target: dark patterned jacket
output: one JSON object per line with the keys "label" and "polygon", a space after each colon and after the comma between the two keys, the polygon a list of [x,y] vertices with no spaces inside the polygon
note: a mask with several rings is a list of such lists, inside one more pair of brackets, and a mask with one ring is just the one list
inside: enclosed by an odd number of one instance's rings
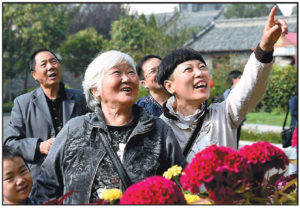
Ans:
{"label": "dark patterned jacket", "polygon": [[[93,180],[97,169],[106,152],[100,140],[98,133],[94,138],[91,134],[94,128],[101,129],[100,135],[104,136],[109,133],[102,115],[101,109],[97,108],[95,112],[71,119],[58,135],[46,159],[42,165],[42,170],[33,191],[34,201],[39,204],[53,197],[58,197],[72,190],[77,191],[64,201],[64,204],[80,204],[89,202]],[[133,105],[133,114],[140,119],[131,134],[125,147],[122,163],[133,183],[135,183],[150,176],[161,175],[170,167],[176,164],[184,167],[187,163],[171,128],[159,118],[154,117],[148,113],[138,105]]]}

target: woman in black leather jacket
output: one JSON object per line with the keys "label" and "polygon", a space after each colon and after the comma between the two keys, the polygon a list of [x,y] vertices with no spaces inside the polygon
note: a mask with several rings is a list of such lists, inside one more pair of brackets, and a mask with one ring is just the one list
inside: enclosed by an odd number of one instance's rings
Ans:
{"label": "woman in black leather jacket", "polygon": [[34,201],[39,204],[52,198],[60,196],[73,190],[77,191],[64,201],[64,204],[80,204],[92,202],[100,197],[103,190],[114,188],[128,189],[128,182],[124,182],[118,171],[113,161],[108,154],[103,144],[103,139],[107,139],[121,162],[129,178],[129,184],[137,182],[150,176],[160,175],[170,167],[176,164],[184,167],[186,162],[178,143],[171,128],[160,119],[149,114],[142,108],[134,104],[138,95],[139,81],[133,60],[129,55],[116,51],[108,51],[97,56],[88,67],[84,76],[83,86],[88,105],[94,112],[70,120],[57,136],[48,156],[42,165],[42,170],[34,190]]}

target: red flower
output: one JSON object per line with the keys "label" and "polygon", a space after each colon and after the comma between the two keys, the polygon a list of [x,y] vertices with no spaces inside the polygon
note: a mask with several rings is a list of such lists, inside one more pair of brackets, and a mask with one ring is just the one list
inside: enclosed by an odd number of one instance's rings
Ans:
{"label": "red flower", "polygon": [[75,192],[77,191],[73,190],[69,192],[58,198],[59,199],[53,198],[45,202],[43,202],[43,205],[61,205],[65,199],[66,199]]}
{"label": "red flower", "polygon": [[292,147],[298,148],[297,147],[297,127],[296,127],[293,133],[292,138]]}
{"label": "red flower", "polygon": [[273,145],[268,142],[264,141],[260,141],[260,142],[253,143],[252,145],[247,145],[240,149],[239,149],[238,153],[242,156],[247,159],[247,163],[251,165],[252,170],[254,179],[261,182],[264,177],[265,172],[273,168],[281,169],[285,169],[285,167],[288,163],[288,158],[282,150]]}
{"label": "red flower", "polygon": [[206,148],[202,151],[196,154],[191,163],[189,163],[183,171],[184,173],[181,177],[180,182],[183,188],[192,192],[193,193],[199,193],[199,188],[203,183],[209,193],[210,197],[214,198],[216,203],[223,203],[225,200],[218,200],[214,197],[222,190],[227,190],[223,192],[225,199],[227,196],[226,202],[231,202],[235,199],[234,194],[234,188],[237,183],[242,183],[248,175],[249,170],[248,169],[247,161],[235,151],[233,149],[226,147],[220,147],[213,145]]}
{"label": "red flower", "polygon": [[211,192],[209,196],[212,200],[218,204],[232,204],[232,199],[236,197],[236,195],[232,188],[228,187],[220,187],[218,191],[212,192]]}
{"label": "red flower", "polygon": [[150,177],[144,180],[129,187],[125,192],[121,199],[120,204],[150,204],[148,205],[155,204],[186,204],[184,196],[179,187],[172,181],[160,176],[153,176],[155,177]]}
{"label": "red flower", "polygon": [[213,78],[211,78],[210,87],[211,89],[214,85],[214,83]]}

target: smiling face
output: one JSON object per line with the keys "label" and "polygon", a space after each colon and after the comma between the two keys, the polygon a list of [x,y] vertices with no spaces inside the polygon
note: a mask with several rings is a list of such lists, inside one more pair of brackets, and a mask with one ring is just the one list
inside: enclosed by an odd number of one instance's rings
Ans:
{"label": "smiling face", "polygon": [[25,200],[27,199],[32,187],[32,179],[29,171],[24,162],[22,158],[16,156],[12,158],[14,159],[13,160],[9,159],[3,159],[3,198],[7,204],[24,204]]}
{"label": "smiling face", "polygon": [[147,88],[151,91],[153,88],[153,90],[162,89],[162,88],[157,82],[156,77],[158,70],[158,68],[161,62],[161,60],[157,58],[153,58],[149,59],[144,63],[142,67],[144,78],[141,82],[142,85]]}
{"label": "smiling face", "polygon": [[211,77],[209,72],[207,69],[205,64],[198,60],[188,60],[178,65],[175,69],[169,80],[166,80],[164,83],[165,88],[172,94],[176,97],[177,102],[186,105],[196,105],[198,106],[209,98],[210,92],[210,81]]}
{"label": "smiling face", "polygon": [[127,62],[123,62],[115,66],[110,69],[104,73],[104,76],[102,82],[102,86],[100,90],[93,88],[92,91],[93,94],[100,99],[100,102],[102,106],[107,104],[111,104],[132,106],[136,100],[138,93],[139,83],[139,79],[137,74]]}
{"label": "smiling face", "polygon": [[35,70],[31,72],[33,77],[41,84],[42,88],[48,88],[50,87],[59,85],[59,84],[61,77],[61,67],[59,62],[52,53],[51,53],[47,51],[43,51],[36,54],[35,59]]}

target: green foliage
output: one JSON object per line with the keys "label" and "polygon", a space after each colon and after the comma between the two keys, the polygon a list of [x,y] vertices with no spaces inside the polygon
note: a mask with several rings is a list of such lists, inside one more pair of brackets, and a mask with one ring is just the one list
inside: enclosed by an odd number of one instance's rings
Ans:
{"label": "green foliage", "polygon": [[296,93],[298,80],[297,79],[297,74],[295,65],[289,65],[284,67],[276,65],[273,65],[273,69],[270,78],[266,92],[261,102],[261,105],[255,110],[262,110],[266,112],[270,112],[274,109],[278,107],[282,108],[284,112],[285,111],[287,107],[289,99],[291,99],[293,95],[297,94]]}
{"label": "green foliage", "polygon": [[242,129],[241,133],[240,140],[249,141],[254,141],[252,142],[261,141],[267,141],[267,142],[280,144],[281,142],[281,137],[280,133],[271,132],[262,132],[262,133],[254,131],[246,130],[244,130]]}
{"label": "green foliage", "polygon": [[149,23],[148,24],[153,27],[157,27],[157,26],[154,14],[151,14],[149,19]]}
{"label": "green foliage", "polygon": [[70,71],[75,73],[84,74],[85,70],[88,65],[96,55],[98,53],[105,47],[106,42],[101,35],[98,35],[97,31],[93,28],[86,28],[73,35],[70,35],[67,39],[61,46],[59,50],[63,58],[62,64]]}
{"label": "green foliage", "polygon": [[[160,52],[156,50],[158,48],[156,42],[156,37],[157,39],[155,28],[145,24],[145,19],[142,15],[142,18],[137,18],[133,16],[128,16],[112,23],[111,29],[110,33],[111,37],[110,43],[108,45],[108,49],[116,49],[129,54],[136,60],[140,60],[145,54],[156,54]],[[161,33],[162,37],[164,35]]]}
{"label": "green foliage", "polygon": [[235,55],[229,55],[228,57],[224,57],[220,58],[217,60],[218,64],[216,65],[214,69],[211,69],[211,74],[213,78],[214,84],[214,85],[211,90],[210,95],[209,103],[211,102],[213,98],[217,97],[223,94],[225,90],[231,87],[231,83],[228,79],[228,75],[231,71],[236,70],[243,72],[243,69],[246,63],[242,63],[240,62],[236,63],[232,63],[227,60],[231,60],[235,59]]}
{"label": "green foliage", "polygon": [[7,103],[3,103],[3,112],[11,112],[11,111],[13,107],[13,102],[5,102]]}
{"label": "green foliage", "polygon": [[272,4],[271,3],[269,7],[267,4],[230,4],[224,13],[225,18],[240,18],[255,17],[268,16],[265,14],[269,14],[270,10],[270,7],[274,5]]}
{"label": "green foliage", "polygon": [[24,93],[30,92],[38,88],[39,87],[34,87],[36,88],[28,88],[27,90],[23,90],[22,89],[21,94],[26,94]]}
{"label": "green foliage", "polygon": [[[31,3],[21,4],[4,4],[3,5],[3,75],[4,79],[13,78],[21,74],[27,84],[28,68],[28,63],[32,52],[39,48],[46,47],[53,51],[57,49],[62,41],[64,41],[66,35],[65,32],[68,24],[73,14],[72,9],[68,9],[67,4],[35,4]],[[24,87],[26,88],[26,83]]]}
{"label": "green foliage", "polygon": [[149,94],[149,90],[141,85],[140,86],[139,88],[137,100]]}
{"label": "green foliage", "polygon": [[[176,24],[177,19],[170,23],[168,27],[159,25],[156,21],[154,15],[151,15],[148,21],[145,16],[146,15],[142,15],[138,17],[132,16],[128,16],[124,17],[119,20],[112,22],[110,34],[111,38],[108,45],[107,50],[114,49],[130,54],[137,62],[143,57],[150,54],[155,54],[163,57],[166,53],[183,45],[185,41],[191,38],[193,30],[187,27],[188,28],[179,29]],[[166,28],[172,28],[172,32],[166,30]]]}
{"label": "green foliage", "polygon": [[[272,113],[264,112],[252,112],[248,114],[247,113],[247,118],[246,123],[257,124],[262,124],[278,126],[282,126],[284,121],[285,115],[286,115],[285,112],[280,112],[280,114],[277,110],[275,111],[270,112]],[[287,120],[286,126],[289,126],[290,124],[291,118],[289,113]]]}

